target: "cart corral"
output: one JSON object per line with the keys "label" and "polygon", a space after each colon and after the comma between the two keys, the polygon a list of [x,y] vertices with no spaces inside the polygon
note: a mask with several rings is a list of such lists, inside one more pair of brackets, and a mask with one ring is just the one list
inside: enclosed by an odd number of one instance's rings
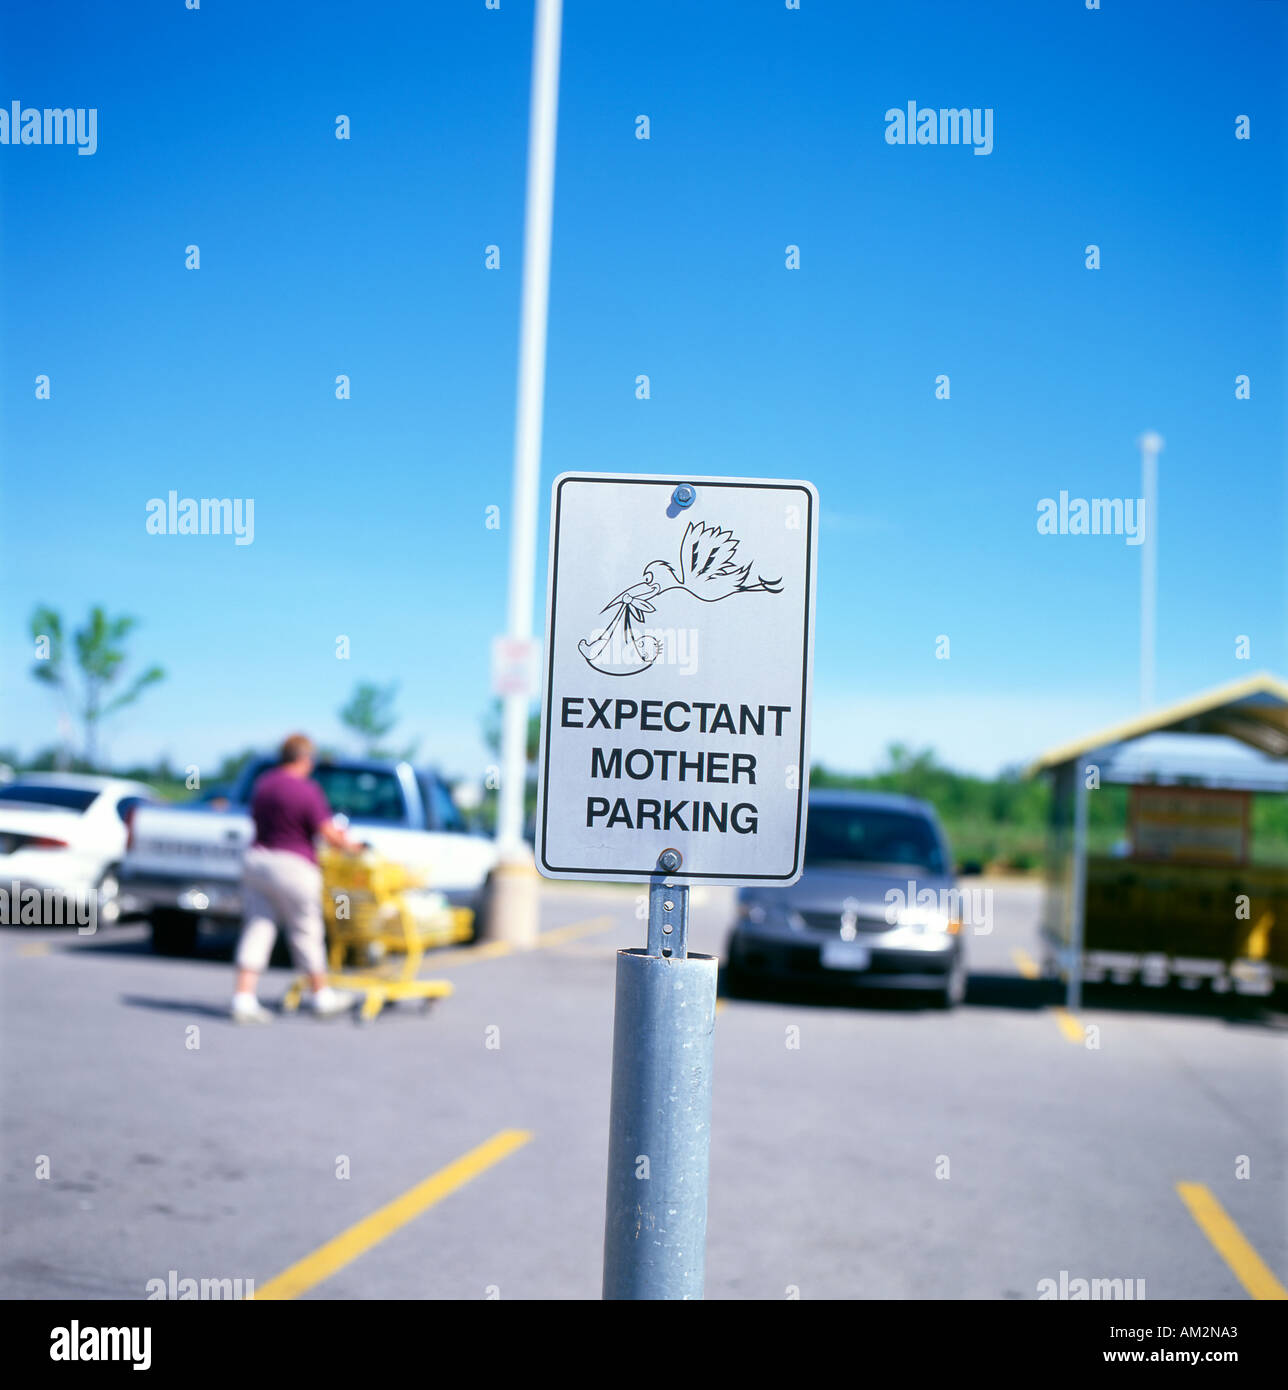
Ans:
{"label": "cart corral", "polygon": [[[1047,893],[1042,925],[1045,972],[1066,979],[1070,1007],[1080,1005],[1083,980],[1160,985],[1175,981],[1186,987],[1261,993],[1288,985],[1288,864],[1265,853],[1252,829],[1254,798],[1282,797],[1288,789],[1288,683],[1264,673],[1217,689],[1054,749],[1030,767],[1030,775],[1050,774],[1053,794],[1046,861]],[[1088,837],[1088,799],[1111,783],[1130,787],[1126,827],[1110,853],[1093,852]]]}

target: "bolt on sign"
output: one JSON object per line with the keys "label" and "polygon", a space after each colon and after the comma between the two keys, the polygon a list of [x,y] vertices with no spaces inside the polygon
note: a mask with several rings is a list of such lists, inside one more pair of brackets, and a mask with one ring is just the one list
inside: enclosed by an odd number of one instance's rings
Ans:
{"label": "bolt on sign", "polygon": [[548,877],[633,881],[650,877],[664,848],[683,855],[678,879],[730,884],[790,884],[800,878],[807,809],[818,501],[813,485],[803,481],[569,473],[553,485],[536,846],[537,867]]}

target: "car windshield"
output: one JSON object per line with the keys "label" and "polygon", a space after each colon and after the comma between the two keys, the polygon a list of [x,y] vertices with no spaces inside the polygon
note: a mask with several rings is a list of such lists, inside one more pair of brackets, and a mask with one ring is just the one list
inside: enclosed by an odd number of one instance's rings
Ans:
{"label": "car windshield", "polygon": [[435,777],[421,774],[419,781],[421,792],[426,804],[431,828],[438,831],[464,833],[466,829],[464,821],[447,787]]}
{"label": "car windshield", "polygon": [[809,810],[805,851],[805,866],[873,863],[912,866],[934,873],[944,873],[942,851],[932,823],[924,816],[900,811],[863,807],[811,806]]}
{"label": "car windshield", "polygon": [[313,776],[321,786],[334,813],[343,814],[354,820],[401,824],[406,822],[406,810],[402,788],[396,776],[391,772],[320,765],[314,769]]}
{"label": "car windshield", "polygon": [[83,814],[101,793],[93,789],[75,788],[43,784],[11,783],[0,789],[0,803],[21,803],[25,805],[67,810]]}

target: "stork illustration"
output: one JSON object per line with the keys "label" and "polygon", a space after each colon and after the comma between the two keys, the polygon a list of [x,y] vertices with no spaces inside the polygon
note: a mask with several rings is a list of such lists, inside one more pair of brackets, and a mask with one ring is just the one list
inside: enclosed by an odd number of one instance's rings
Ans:
{"label": "stork illustration", "polygon": [[651,666],[661,653],[661,643],[654,636],[634,632],[644,623],[645,615],[655,611],[654,601],[661,594],[677,589],[705,603],[715,602],[740,593],[781,593],[782,579],[752,578],[753,564],[737,564],[738,541],[730,530],[696,521],[688,526],[680,544],[679,569],[666,560],[651,560],[643,569],[643,578],[611,599],[600,612],[616,610],[612,621],[592,639],[579,642],[578,650],[592,668],[617,676],[635,674]]}

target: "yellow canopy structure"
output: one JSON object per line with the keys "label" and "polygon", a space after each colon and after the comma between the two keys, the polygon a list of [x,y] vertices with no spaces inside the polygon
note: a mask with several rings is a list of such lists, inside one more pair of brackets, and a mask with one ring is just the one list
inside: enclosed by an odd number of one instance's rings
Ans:
{"label": "yellow canopy structure", "polygon": [[1160,733],[1226,735],[1273,757],[1288,757],[1288,682],[1264,672],[1241,681],[1233,682],[1052,749],[1034,762],[1026,772],[1031,776],[1054,769],[1096,751]]}

